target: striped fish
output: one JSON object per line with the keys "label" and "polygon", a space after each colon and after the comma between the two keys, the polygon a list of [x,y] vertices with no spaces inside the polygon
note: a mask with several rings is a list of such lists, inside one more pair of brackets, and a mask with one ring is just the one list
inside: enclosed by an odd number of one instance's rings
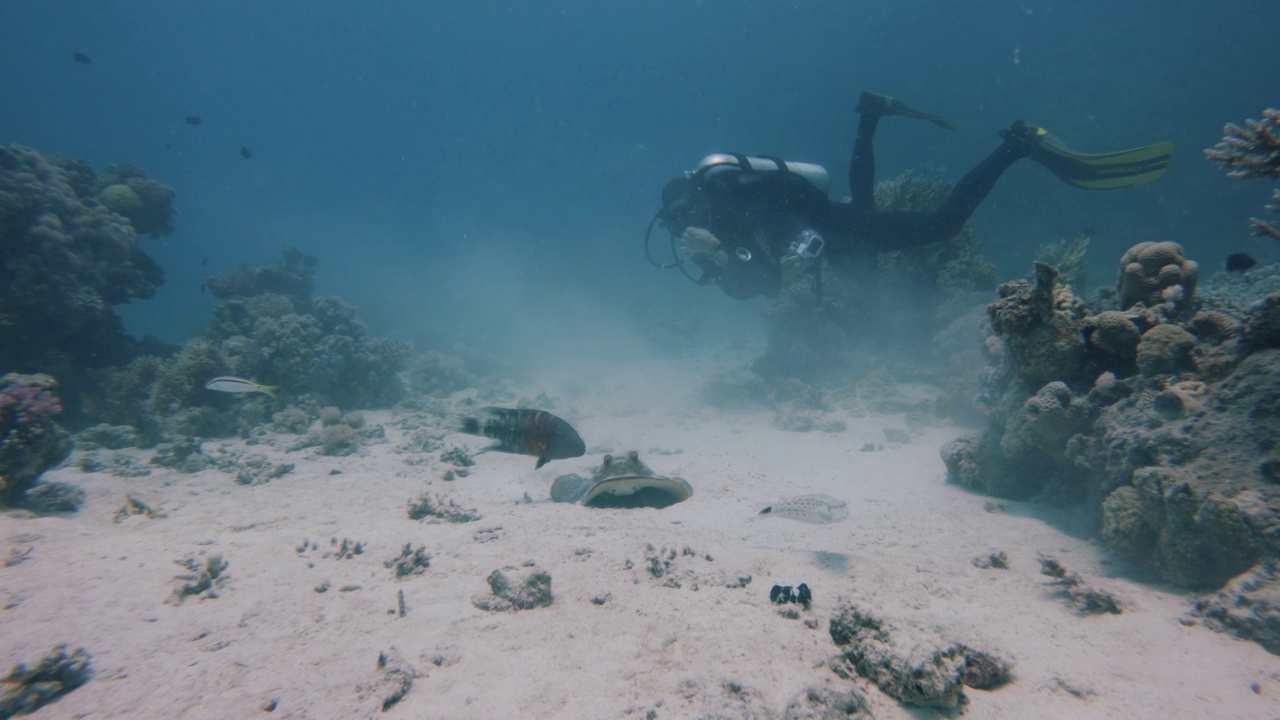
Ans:
{"label": "striped fish", "polygon": [[268,386],[238,377],[228,376],[213,378],[205,384],[205,388],[214,391],[233,393],[247,393],[260,392],[274,398],[275,392],[279,386]]}
{"label": "striped fish", "polygon": [[498,442],[484,449],[538,457],[535,470],[552,460],[579,457],[585,455],[585,444],[575,429],[561,418],[544,411],[529,409],[512,409],[493,407],[481,408],[475,417],[464,417],[455,428],[459,432],[487,437]]}

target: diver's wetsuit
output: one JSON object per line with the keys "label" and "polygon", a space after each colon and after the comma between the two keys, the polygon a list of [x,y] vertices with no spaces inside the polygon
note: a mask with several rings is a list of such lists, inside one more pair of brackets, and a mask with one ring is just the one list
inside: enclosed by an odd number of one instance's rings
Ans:
{"label": "diver's wetsuit", "polygon": [[743,299],[760,295],[775,297],[783,286],[779,264],[799,232],[810,227],[826,240],[821,258],[845,257],[861,244],[879,251],[903,250],[956,236],[1007,167],[1028,154],[1028,145],[1011,136],[958,182],[940,208],[932,212],[883,211],[877,208],[874,199],[875,165],[872,142],[882,112],[861,112],[849,173],[852,202],[833,202],[820,190],[793,172],[756,172],[728,173],[696,179],[676,178],[664,190],[664,206],[659,216],[676,237],[693,226],[707,229],[723,244],[719,259],[706,255],[689,256],[703,271],[702,282],[715,282],[730,296]]}
{"label": "diver's wetsuit", "polygon": [[942,206],[932,212],[879,211],[874,200],[875,166],[872,142],[881,114],[872,112],[861,114],[848,174],[852,200],[848,203],[831,203],[825,218],[814,218],[820,227],[815,227],[831,244],[829,248],[837,253],[853,239],[869,244],[878,250],[901,250],[951,238],[958,234],[1007,168],[1028,154],[1027,144],[1011,140],[1003,143],[955,184]]}

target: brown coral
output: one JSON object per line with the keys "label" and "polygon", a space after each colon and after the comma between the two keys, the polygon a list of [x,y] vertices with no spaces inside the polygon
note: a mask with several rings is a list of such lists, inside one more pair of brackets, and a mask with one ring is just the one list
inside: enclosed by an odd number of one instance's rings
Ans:
{"label": "brown coral", "polygon": [[1241,339],[1249,346],[1253,348],[1280,347],[1280,290],[1250,305],[1247,310]]}
{"label": "brown coral", "polygon": [[1177,325],[1163,324],[1155,327],[1144,333],[1138,346],[1137,355],[1138,368],[1145,375],[1150,376],[1163,373],[1170,373],[1192,369],[1191,354],[1197,342],[1194,337]]}
{"label": "brown coral", "polygon": [[1120,274],[1118,286],[1121,308],[1126,309],[1140,302],[1150,307],[1166,302],[1182,305],[1189,302],[1194,295],[1198,276],[1198,264],[1188,259],[1182,246],[1174,242],[1143,242],[1132,247],[1123,256],[1120,263]]}
{"label": "brown coral", "polygon": [[1131,362],[1136,358],[1136,352],[1141,336],[1139,328],[1121,311],[1105,311],[1092,318],[1093,332],[1090,338],[1093,345],[1106,352]]}
{"label": "brown coral", "polygon": [[1220,344],[1236,336],[1239,330],[1239,325],[1234,319],[1222,313],[1214,311],[1200,311],[1195,314],[1187,324],[1188,329],[1201,340],[1215,345]]}

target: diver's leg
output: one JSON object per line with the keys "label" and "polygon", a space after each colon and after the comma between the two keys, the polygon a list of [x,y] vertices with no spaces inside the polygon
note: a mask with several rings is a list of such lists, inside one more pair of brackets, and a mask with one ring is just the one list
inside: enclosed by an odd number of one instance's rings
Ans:
{"label": "diver's leg", "polygon": [[933,222],[936,227],[936,239],[947,239],[957,234],[989,193],[1004,172],[1018,160],[1029,155],[1030,147],[1021,137],[1007,137],[1003,143],[955,184],[944,203],[933,215]]}
{"label": "diver's leg", "polygon": [[956,236],[1008,167],[1029,154],[1030,146],[1021,137],[1008,137],[1000,146],[956,183],[941,207],[936,211],[929,213],[907,212],[885,212],[861,213],[845,220],[857,237],[878,250],[900,250],[919,246]]}
{"label": "diver's leg", "polygon": [[[858,127],[848,173],[852,209],[859,213],[874,213],[876,209],[874,197],[875,167],[873,148],[873,140],[883,109],[873,103],[860,102],[858,107],[859,119]],[[864,101],[868,94],[864,93]]]}

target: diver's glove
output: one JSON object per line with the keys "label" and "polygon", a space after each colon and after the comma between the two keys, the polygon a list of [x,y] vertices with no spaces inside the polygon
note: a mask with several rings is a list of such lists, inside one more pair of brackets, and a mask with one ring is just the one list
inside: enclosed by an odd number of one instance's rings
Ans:
{"label": "diver's glove", "polygon": [[689,227],[681,234],[681,248],[683,252],[690,255],[703,254],[713,254],[721,248],[721,242],[710,231],[699,227]]}

